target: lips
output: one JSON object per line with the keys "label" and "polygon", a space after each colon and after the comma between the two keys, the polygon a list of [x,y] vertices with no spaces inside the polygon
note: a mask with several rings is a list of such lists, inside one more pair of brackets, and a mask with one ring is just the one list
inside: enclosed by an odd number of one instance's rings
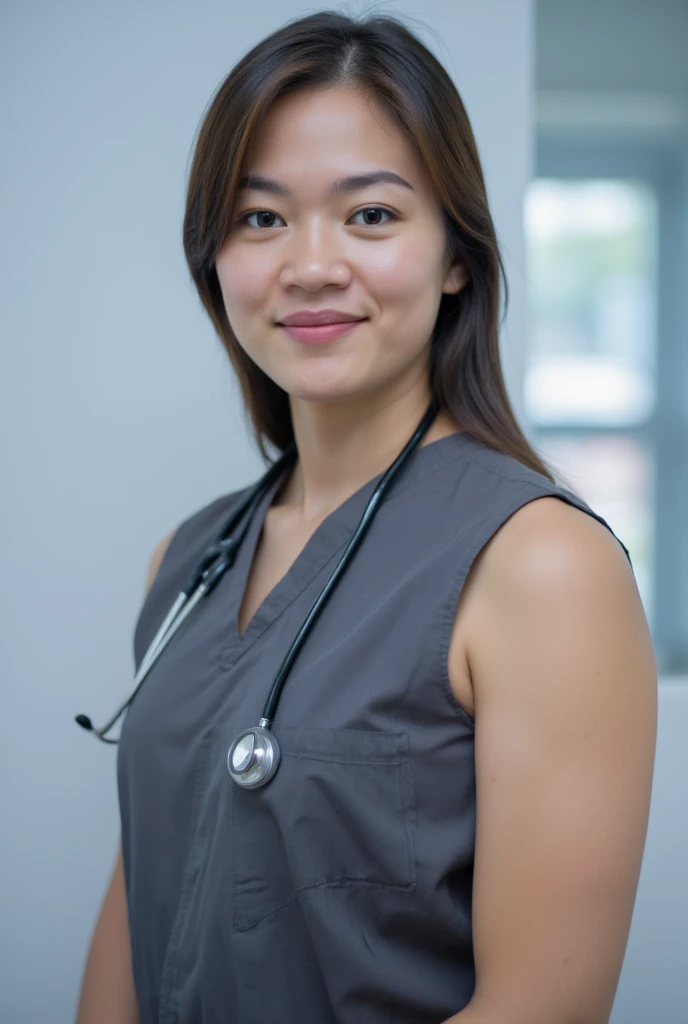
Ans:
{"label": "lips", "polygon": [[308,345],[317,345],[331,342],[355,330],[363,320],[354,320],[315,326],[306,326],[282,325],[282,330],[288,334],[294,341]]}
{"label": "lips", "polygon": [[291,314],[278,323],[284,326],[289,326],[312,327],[341,323],[356,322],[367,318],[362,317],[342,311],[334,310],[310,311],[305,310]]}

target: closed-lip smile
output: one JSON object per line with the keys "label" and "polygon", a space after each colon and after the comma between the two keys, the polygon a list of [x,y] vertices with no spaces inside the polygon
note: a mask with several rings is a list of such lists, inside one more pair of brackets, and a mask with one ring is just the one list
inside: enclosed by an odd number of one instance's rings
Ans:
{"label": "closed-lip smile", "polygon": [[294,326],[319,326],[338,323],[358,321],[367,318],[339,310],[331,309],[317,310],[301,310],[287,316],[282,321],[278,321],[279,325]]}

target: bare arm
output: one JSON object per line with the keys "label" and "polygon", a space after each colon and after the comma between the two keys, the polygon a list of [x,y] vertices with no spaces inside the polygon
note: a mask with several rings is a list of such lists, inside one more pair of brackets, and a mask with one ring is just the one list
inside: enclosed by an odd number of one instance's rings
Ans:
{"label": "bare arm", "polygon": [[468,636],[467,651],[476,704],[475,739],[477,814],[473,907],[476,990],[469,1006],[449,1020],[469,1024],[608,1024],[627,945],[648,824],[657,725],[657,677],[650,634],[630,566],[617,540],[591,517],[551,496],[522,506],[485,549],[479,593],[480,611]]}
{"label": "bare arm", "polygon": [[[111,878],[101,906],[91,939],[84,972],[76,1020],[76,1024],[140,1024],[133,981],[121,845],[120,844]],[[146,579],[146,591],[150,587],[174,531],[162,539],[156,547],[151,558]]]}
{"label": "bare arm", "polygon": [[121,850],[120,846],[114,868],[93,933],[89,950],[82,984],[76,1024],[140,1024],[133,982]]}

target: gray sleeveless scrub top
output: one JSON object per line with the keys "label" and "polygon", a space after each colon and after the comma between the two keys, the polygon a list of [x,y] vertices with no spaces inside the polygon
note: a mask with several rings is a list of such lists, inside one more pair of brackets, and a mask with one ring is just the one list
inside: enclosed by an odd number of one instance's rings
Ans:
{"label": "gray sleeveless scrub top", "polygon": [[[275,482],[262,500],[234,565],[185,622],[144,681],[123,722],[117,765],[122,843],[135,989],[144,1024],[438,1024],[467,1005],[475,989],[471,912],[475,830],[474,721],[452,695],[448,678],[448,647],[463,582],[480,549],[517,509],[540,496],[555,495],[611,527],[576,496],[509,457],[460,432],[416,449],[384,499],[367,533],[299,654],[280,697],[273,728],[283,756],[276,774],[262,789],[244,790],[231,781],[225,758],[237,732],[258,723],[277,668],[339,558],[382,474],[370,480],[325,519],[239,636],[236,620],[263,520],[281,481]],[[216,499],[179,524],[137,618],[133,637],[136,668],[172,602],[246,489]]]}

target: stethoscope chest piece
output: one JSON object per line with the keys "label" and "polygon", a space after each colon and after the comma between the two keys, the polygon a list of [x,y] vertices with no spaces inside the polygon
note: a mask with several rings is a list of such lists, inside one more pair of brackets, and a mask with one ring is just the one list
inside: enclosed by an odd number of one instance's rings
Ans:
{"label": "stethoscope chest piece", "polygon": [[240,786],[250,789],[257,788],[267,783],[277,770],[280,758],[280,751],[278,743],[271,731],[260,726],[255,726],[240,733],[230,746],[227,758],[227,765],[230,776]]}

